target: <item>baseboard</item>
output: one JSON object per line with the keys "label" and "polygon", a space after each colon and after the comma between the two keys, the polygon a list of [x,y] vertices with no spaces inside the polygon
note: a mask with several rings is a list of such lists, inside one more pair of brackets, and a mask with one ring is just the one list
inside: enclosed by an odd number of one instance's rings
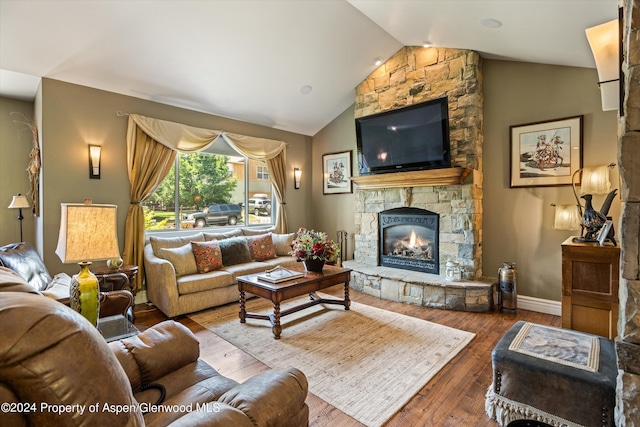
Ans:
{"label": "baseboard", "polygon": [[[561,302],[557,301],[541,299],[534,297],[519,295],[517,298],[517,306],[521,309],[549,314],[557,316],[561,316]],[[146,290],[141,290],[136,294],[135,303],[138,304],[147,303],[148,301],[146,294]]]}
{"label": "baseboard", "polygon": [[542,313],[549,314],[557,316],[561,316],[562,311],[561,302],[557,301],[542,299],[534,297],[518,295],[517,300],[517,307],[526,310],[534,311]]}

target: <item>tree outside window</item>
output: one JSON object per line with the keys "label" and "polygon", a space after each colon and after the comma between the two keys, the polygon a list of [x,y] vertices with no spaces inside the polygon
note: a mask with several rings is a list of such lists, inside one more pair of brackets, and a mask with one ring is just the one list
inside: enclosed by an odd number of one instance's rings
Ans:
{"label": "tree outside window", "polygon": [[[197,153],[180,153],[176,158],[176,162],[168,175],[150,198],[143,205],[145,212],[145,230],[158,230],[200,227],[214,227],[260,223],[274,223],[271,215],[258,217],[246,211],[248,190],[252,195],[257,189],[253,180],[246,184],[246,178],[249,173],[244,166],[248,163],[257,176],[264,176],[268,179],[267,169],[263,162],[247,159],[246,157],[199,152]],[[271,197],[272,192],[270,182],[266,187],[260,184],[259,189]]]}

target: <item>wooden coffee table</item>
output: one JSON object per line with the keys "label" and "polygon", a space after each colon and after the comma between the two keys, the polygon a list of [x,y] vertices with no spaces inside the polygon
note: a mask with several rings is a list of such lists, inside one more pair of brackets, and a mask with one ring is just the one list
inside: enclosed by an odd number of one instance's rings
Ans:
{"label": "wooden coffee table", "polygon": [[[303,277],[275,284],[259,280],[256,274],[241,276],[237,277],[238,287],[240,295],[240,310],[239,315],[241,323],[245,323],[247,318],[270,320],[275,339],[279,339],[282,329],[280,319],[284,316],[318,304],[331,304],[344,305],[346,311],[350,308],[349,292],[350,269],[326,265],[322,272],[306,272],[301,265],[294,267],[287,267],[287,269],[304,273]],[[274,306],[274,312],[270,315],[265,315],[247,312],[245,292],[270,300]],[[314,292],[344,283],[344,299],[329,299],[321,298]],[[310,301],[280,312],[280,302],[309,293]]]}

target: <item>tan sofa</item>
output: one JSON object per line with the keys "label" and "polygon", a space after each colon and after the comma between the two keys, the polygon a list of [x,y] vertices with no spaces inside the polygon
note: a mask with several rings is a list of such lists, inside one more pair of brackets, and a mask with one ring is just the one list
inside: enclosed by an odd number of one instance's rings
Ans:
{"label": "tan sofa", "polygon": [[[145,275],[147,298],[167,316],[172,317],[234,302],[239,300],[236,277],[243,275],[261,272],[279,265],[285,267],[296,266],[296,259],[288,254],[295,234],[276,234],[266,230],[244,229],[236,229],[219,233],[200,232],[186,236],[166,238],[155,236],[150,237],[144,251]],[[227,245],[227,250],[242,248],[234,253],[235,260],[225,256],[225,248],[222,246],[222,268],[204,272],[198,272],[199,265],[193,253],[193,243],[210,242],[215,240],[221,245]],[[263,243],[267,235],[273,244],[273,257],[260,253],[258,258],[252,249],[258,239]],[[246,241],[250,257],[247,258],[242,240]],[[239,251],[243,255],[235,257]]]}
{"label": "tan sofa", "polygon": [[156,325],[133,337],[107,344],[96,328],[74,311],[56,301],[38,294],[19,276],[7,271],[3,281],[5,290],[0,300],[0,400],[3,404],[0,419],[0,426],[182,426],[295,427],[308,425],[309,409],[305,402],[308,384],[303,373],[293,368],[281,371],[268,370],[240,384],[221,375],[199,357],[199,344],[195,336],[184,326],[171,320]]}

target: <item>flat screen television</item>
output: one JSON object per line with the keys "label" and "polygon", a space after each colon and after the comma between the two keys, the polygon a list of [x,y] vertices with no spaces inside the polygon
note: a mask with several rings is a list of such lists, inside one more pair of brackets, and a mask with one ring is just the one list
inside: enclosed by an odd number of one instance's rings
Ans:
{"label": "flat screen television", "polygon": [[448,110],[448,99],[445,97],[356,119],[356,129],[359,175],[427,169],[447,168],[451,166]]}

